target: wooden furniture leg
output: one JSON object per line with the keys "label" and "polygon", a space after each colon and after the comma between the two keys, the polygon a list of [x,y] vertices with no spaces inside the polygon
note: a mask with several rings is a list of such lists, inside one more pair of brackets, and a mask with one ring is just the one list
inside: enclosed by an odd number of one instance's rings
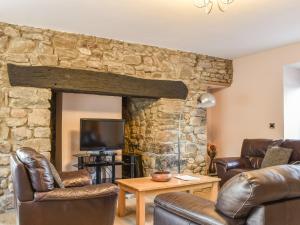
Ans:
{"label": "wooden furniture leg", "polygon": [[210,200],[216,202],[218,196],[219,186],[219,182],[215,182],[213,183],[212,184],[211,192],[210,196]]}
{"label": "wooden furniture leg", "polygon": [[118,200],[118,216],[122,217],[125,216],[126,210],[126,204],[125,193],[124,189],[122,189],[121,185],[120,188]]}
{"label": "wooden furniture leg", "polygon": [[137,192],[136,195],[136,225],[144,225],[145,223],[145,197],[143,192]]}

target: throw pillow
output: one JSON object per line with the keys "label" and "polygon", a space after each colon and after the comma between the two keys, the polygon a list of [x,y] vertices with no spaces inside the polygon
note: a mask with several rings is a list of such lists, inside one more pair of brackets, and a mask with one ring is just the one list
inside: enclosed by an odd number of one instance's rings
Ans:
{"label": "throw pillow", "polygon": [[53,164],[49,161],[50,168],[55,182],[58,187],[61,188],[65,188],[65,187],[61,178],[58,172]]}
{"label": "throw pillow", "polygon": [[264,168],[279,165],[287,164],[293,151],[293,149],[278,147],[270,147],[272,148],[268,148],[268,149],[262,163],[261,168]]}

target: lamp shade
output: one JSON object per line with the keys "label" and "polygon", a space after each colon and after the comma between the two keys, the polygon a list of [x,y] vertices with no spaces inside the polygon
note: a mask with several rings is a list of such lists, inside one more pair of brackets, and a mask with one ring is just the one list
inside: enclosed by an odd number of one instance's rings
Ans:
{"label": "lamp shade", "polygon": [[216,105],[216,99],[213,94],[207,93],[203,93],[205,94],[201,94],[197,101],[198,101],[198,105],[197,106],[201,108],[208,108],[212,107]]}

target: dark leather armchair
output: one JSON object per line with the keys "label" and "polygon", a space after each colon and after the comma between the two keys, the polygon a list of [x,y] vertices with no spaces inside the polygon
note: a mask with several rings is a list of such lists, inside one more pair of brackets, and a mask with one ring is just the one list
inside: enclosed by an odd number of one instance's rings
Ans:
{"label": "dark leather armchair", "polygon": [[220,183],[221,186],[228,180],[239,173],[254,170],[260,168],[264,157],[267,150],[270,145],[274,145],[282,143],[280,141],[274,141],[270,139],[245,139],[242,144],[241,153],[240,157],[218,158],[214,160],[217,170],[218,177],[222,179]]}
{"label": "dark leather armchair", "polygon": [[201,198],[187,193],[169,193],[160,195],[155,198],[154,221],[154,225],[250,225],[299,225],[300,195],[300,166],[296,165],[283,165],[241,173],[233,178],[222,187],[219,193],[218,198],[216,203]]}
{"label": "dark leather armchair", "polygon": [[65,173],[61,175],[62,181],[66,188],[56,188],[54,182],[53,176],[46,158],[40,154],[29,148],[22,148],[17,151],[17,155],[12,155],[11,160],[12,176],[14,187],[17,211],[17,225],[62,225],[113,225],[115,215],[116,201],[118,194],[118,187],[112,184],[90,185],[90,177],[85,171]]}
{"label": "dark leather armchair", "polygon": [[288,139],[283,141],[284,140],[276,140],[276,141],[269,139],[245,139],[243,142],[240,157],[218,158],[213,161],[216,163],[217,172],[218,176],[221,180],[220,184],[221,186],[227,181],[234,176],[240,173],[257,169],[261,169],[261,164],[263,160],[267,150],[269,146],[280,146],[284,148],[288,148],[293,149],[293,151],[289,161],[289,163],[293,163],[300,160],[300,140],[292,140]]}

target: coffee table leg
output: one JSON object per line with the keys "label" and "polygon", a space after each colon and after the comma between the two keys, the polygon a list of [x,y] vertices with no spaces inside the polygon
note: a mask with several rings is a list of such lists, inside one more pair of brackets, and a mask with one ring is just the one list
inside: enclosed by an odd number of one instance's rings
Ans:
{"label": "coffee table leg", "polygon": [[118,216],[123,217],[121,216],[125,216],[126,208],[125,192],[122,188],[121,186],[120,188],[118,200]]}
{"label": "coffee table leg", "polygon": [[213,201],[216,202],[218,196],[219,186],[219,182],[214,182],[212,185],[210,198],[212,202]]}
{"label": "coffee table leg", "polygon": [[136,211],[136,225],[144,225],[145,223],[145,198],[144,193],[140,192],[139,192],[137,193],[136,194],[136,208],[137,206]]}

